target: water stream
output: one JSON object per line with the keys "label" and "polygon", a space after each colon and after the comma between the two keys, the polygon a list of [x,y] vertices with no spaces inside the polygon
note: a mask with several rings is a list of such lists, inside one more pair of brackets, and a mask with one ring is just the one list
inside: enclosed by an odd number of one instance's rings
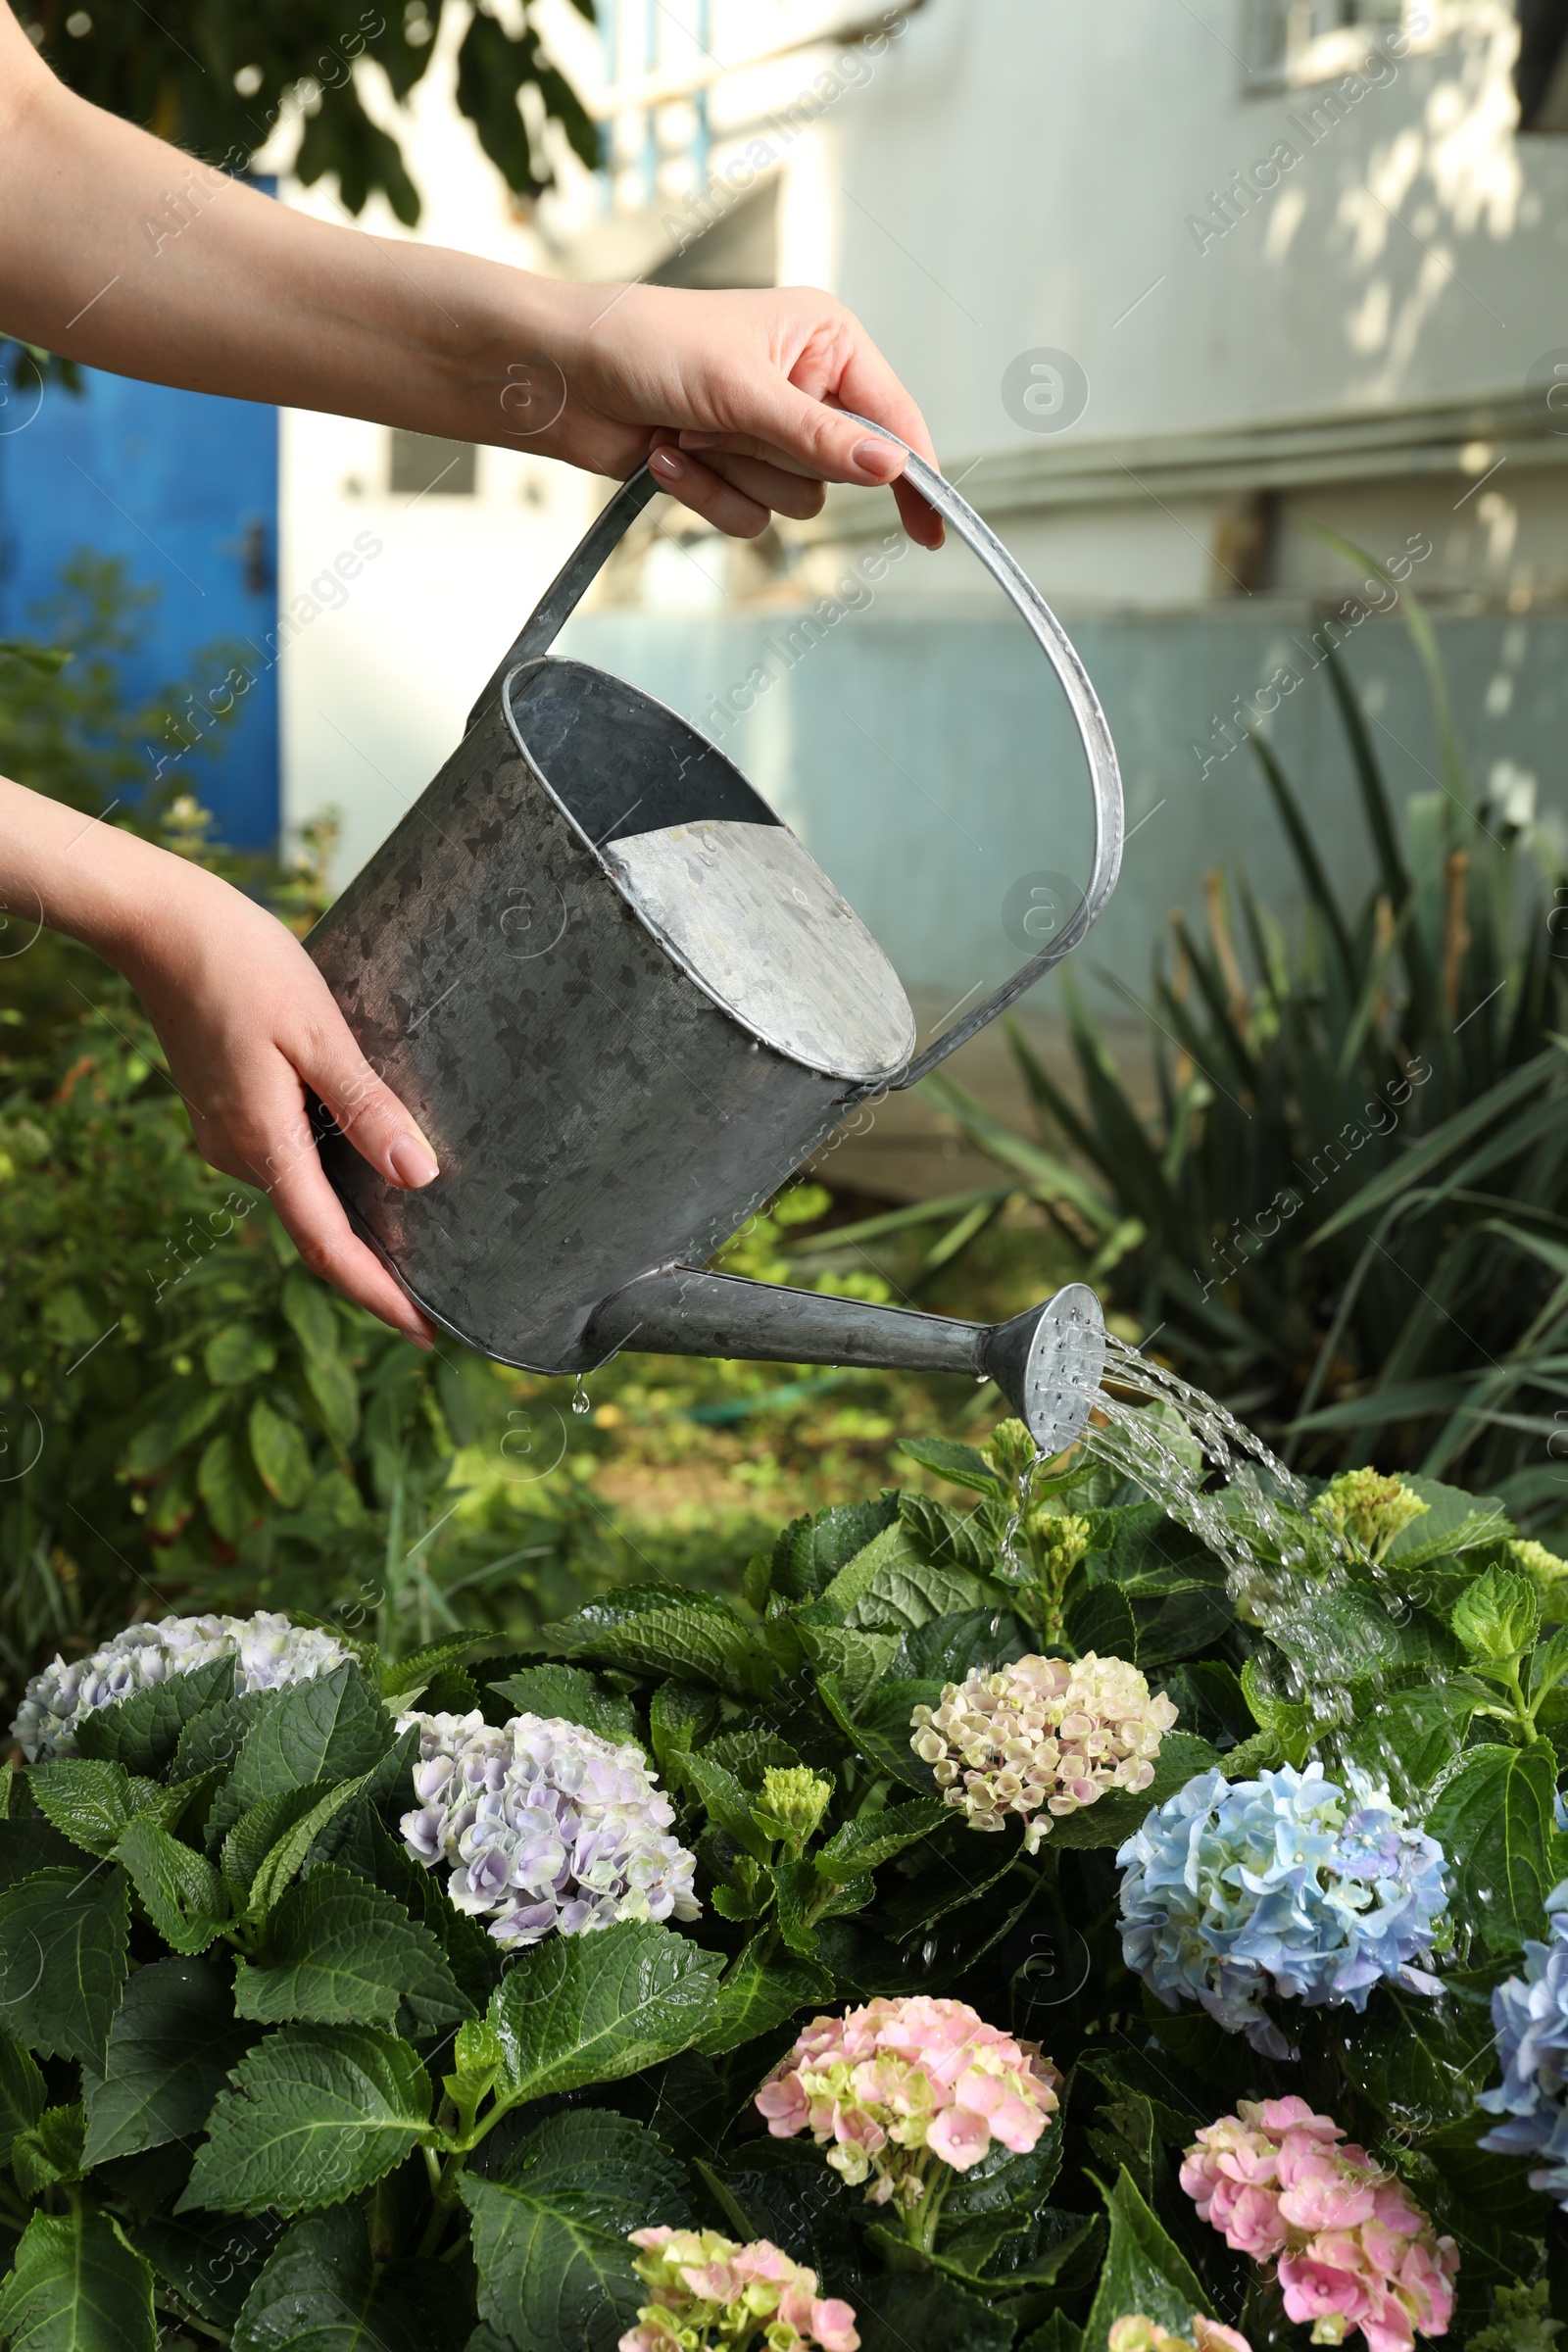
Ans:
{"label": "water stream", "polygon": [[[1345,1583],[1348,1560],[1337,1539],[1320,1522],[1301,1527],[1311,1499],[1308,1491],[1260,1439],[1211,1396],[1110,1334],[1104,1377],[1094,1423],[1083,1438],[1084,1451],[1143,1490],[1224,1564],[1228,1595],[1241,1614],[1267,1637],[1272,1654],[1265,1679],[1280,1698],[1308,1707],[1331,1770],[1339,1743],[1332,1732],[1348,1722],[1347,1684],[1367,1671],[1380,1680],[1376,1657],[1351,1651],[1334,1630],[1333,1594]],[[1407,1612],[1389,1580],[1378,1574],[1391,1622]],[[1032,1473],[1024,1473],[1010,1536],[1021,1522]]]}

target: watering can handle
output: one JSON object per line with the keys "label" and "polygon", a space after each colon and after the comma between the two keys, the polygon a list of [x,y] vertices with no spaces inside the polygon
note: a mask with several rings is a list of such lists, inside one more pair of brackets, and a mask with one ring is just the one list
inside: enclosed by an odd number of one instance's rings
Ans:
{"label": "watering can handle", "polygon": [[[974,1008],[918,1054],[896,1084],[899,1089],[913,1085],[1012,1003],[1081,942],[1108,899],[1120,869],[1124,823],[1119,766],[1105,718],[1084,665],[1055,615],[1002,542],[941,473],[883,426],[846,411],[845,415],[906,450],[904,477],[954,528],[1000,583],[1050,662],[1066,696],[1088,761],[1094,816],[1094,853],[1089,880],[1078,906],[1058,934]],[[480,696],[467,723],[471,726],[513,666],[547,651],[618,542],[661,486],[645,465],[615,492],[547,591]]]}

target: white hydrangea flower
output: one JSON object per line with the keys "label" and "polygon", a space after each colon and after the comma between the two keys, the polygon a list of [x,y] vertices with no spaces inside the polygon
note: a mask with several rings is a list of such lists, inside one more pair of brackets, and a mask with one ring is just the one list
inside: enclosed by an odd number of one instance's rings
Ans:
{"label": "white hydrangea flower", "polygon": [[1034,1853],[1056,1818],[1096,1801],[1107,1788],[1139,1793],[1151,1786],[1162,1736],[1177,1722],[1177,1709],[1163,1692],[1152,1698],[1144,1675],[1126,1661],[1088,1653],[1077,1661],[1030,1655],[994,1673],[972,1672],[963,1683],[946,1685],[938,1708],[916,1707],[911,1718],[911,1748],[932,1770],[948,1803],[965,1811],[971,1828],[1000,1832],[1009,1812],[1027,1820],[1025,1849]]}
{"label": "white hydrangea flower", "polygon": [[490,1935],[500,1943],[526,1947],[553,1932],[573,1936],[627,1920],[693,1920],[701,1914],[693,1889],[694,1859],[668,1832],[675,1816],[638,1745],[612,1741],[570,1722],[523,1714],[495,1729],[477,1711],[466,1715],[410,1713],[399,1718],[398,1731],[418,1724],[421,1753],[412,1775],[417,1803],[400,1822],[408,1852],[427,1869],[447,1866],[447,1893],[460,1910],[491,1920]]}
{"label": "white hydrangea flower", "polygon": [[139,1690],[231,1654],[235,1657],[237,1693],[313,1680],[353,1659],[354,1652],[326,1631],[296,1627],[281,1613],[263,1611],[245,1619],[209,1613],[130,1626],[86,1658],[69,1663],[59,1656],[29,1682],[12,1732],[29,1763],[77,1753],[76,1724],[80,1717],[118,1702]]}

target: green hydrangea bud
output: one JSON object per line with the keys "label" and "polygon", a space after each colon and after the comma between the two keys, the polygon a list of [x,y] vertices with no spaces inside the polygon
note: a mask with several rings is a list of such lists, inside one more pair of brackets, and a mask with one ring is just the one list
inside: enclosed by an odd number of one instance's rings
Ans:
{"label": "green hydrangea bud", "polygon": [[833,1783],[803,1767],[768,1767],[764,1773],[760,1797],[756,1811],[770,1824],[776,1824],[782,1834],[800,1842],[810,1837],[820,1823],[834,1792]]}
{"label": "green hydrangea bud", "polygon": [[1039,1460],[1039,1448],[1031,1433],[1021,1419],[1011,1418],[999,1423],[982,1451],[996,1473],[1008,1485],[1014,1485]]}
{"label": "green hydrangea bud", "polygon": [[1334,1479],[1311,1506],[1317,1518],[1374,1561],[1382,1561],[1396,1537],[1431,1506],[1397,1479],[1367,1468],[1346,1472]]}
{"label": "green hydrangea bud", "polygon": [[1549,1597],[1562,1602],[1564,1594],[1552,1594],[1551,1589],[1568,1575],[1568,1562],[1535,1540],[1518,1539],[1510,1542],[1509,1548],[1518,1565],[1529,1577],[1544,1600]]}
{"label": "green hydrangea bud", "polygon": [[1081,1515],[1042,1510],[1030,1514],[1026,1524],[1028,1539],[1038,1550],[1054,1581],[1060,1584],[1082,1558],[1090,1547],[1090,1522]]}

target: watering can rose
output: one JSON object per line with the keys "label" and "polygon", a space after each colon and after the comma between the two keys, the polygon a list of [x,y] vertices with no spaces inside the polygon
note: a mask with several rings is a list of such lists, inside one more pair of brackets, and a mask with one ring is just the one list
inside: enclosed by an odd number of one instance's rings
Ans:
{"label": "watering can rose", "polygon": [[917,1706],[911,1718],[911,1749],[928,1765],[949,1803],[965,1812],[971,1829],[998,1833],[1010,1813],[1026,1820],[1025,1851],[1035,1852],[1056,1819],[1098,1800],[1108,1788],[1140,1793],[1152,1785],[1162,1737],[1177,1721],[1177,1709],[1163,1692],[1151,1698],[1146,1678],[1130,1663],[1091,1652],[1075,1662],[1030,1655],[996,1672],[972,1671],[962,1683],[946,1685],[938,1707]]}
{"label": "watering can rose", "polygon": [[755,2095],[772,2137],[789,2137],[808,2129],[830,2164],[851,2186],[869,2180],[868,2201],[912,2210],[928,2195],[930,2158],[960,2173],[982,2160],[995,2138],[1016,2154],[1032,2151],[1057,2107],[1061,2077],[1035,2043],[1019,2041],[986,2024],[972,2008],[956,2000],[913,1996],[877,1999],[839,2018],[817,2017]]}
{"label": "watering can rose", "polygon": [[1446,1857],[1437,1841],[1409,1822],[1385,1789],[1351,1771],[1349,1796],[1315,1762],[1300,1772],[1288,1765],[1250,1781],[1228,1783],[1219,1769],[1197,1777],[1149,1817],[1120,1850],[1123,1960],[1169,2008],[1196,1999],[1227,2032],[1245,2032],[1253,2048],[1280,2059],[1292,2055],[1288,2044],[1261,2005],[1267,1996],[1300,1999],[1306,2006],[1348,2004],[1359,2014],[1373,1985],[1386,1979],[1418,1993],[1437,1994],[1442,1986],[1422,1966],[1446,1932]]}
{"label": "watering can rose", "polygon": [[675,1815],[636,1744],[612,1742],[573,1723],[524,1714],[496,1729],[477,1712],[465,1715],[412,1713],[399,1718],[398,1729],[420,1728],[420,1757],[412,1774],[417,1805],[401,1819],[406,1849],[428,1870],[446,1865],[448,1896],[459,1910],[491,1920],[489,1935],[502,1944],[525,1948],[555,1931],[569,1936],[629,1920],[695,1920],[701,1913],[693,1888],[694,1859],[668,1832]]}
{"label": "watering can rose", "polygon": [[1294,2097],[1240,2104],[1239,2111],[1200,2131],[1184,2157],[1180,2181],[1199,2211],[1234,2250],[1275,2267],[1290,2320],[1313,2325],[1314,2343],[1343,2343],[1351,2328],[1360,2328],[1370,2352],[1409,2352],[1415,2335],[1443,2335],[1451,2318],[1459,2254],[1452,2237],[1438,2238],[1429,2218],[1396,2179],[1346,2138],[1342,2127]]}

